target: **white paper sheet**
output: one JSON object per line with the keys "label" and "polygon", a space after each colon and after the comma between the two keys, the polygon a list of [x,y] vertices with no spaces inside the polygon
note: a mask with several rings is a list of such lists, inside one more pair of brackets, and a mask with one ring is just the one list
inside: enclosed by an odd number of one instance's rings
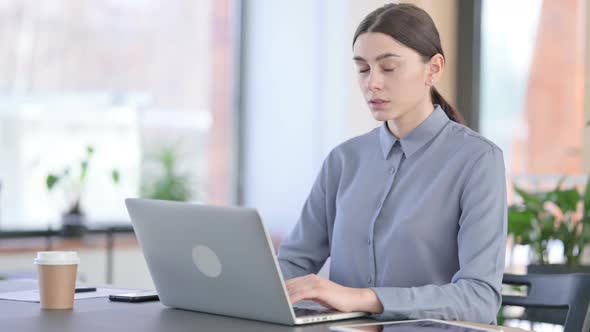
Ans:
{"label": "white paper sheet", "polygon": [[[40,298],[38,289],[34,289],[32,290],[18,291],[12,292],[8,292],[0,293],[0,300],[9,300],[27,302],[33,302],[40,303]],[[75,293],[75,300],[84,299],[94,298],[107,297],[111,294],[118,294],[134,292],[142,292],[145,290],[114,289],[116,288],[98,288],[97,286],[97,291],[91,292],[87,292]]]}

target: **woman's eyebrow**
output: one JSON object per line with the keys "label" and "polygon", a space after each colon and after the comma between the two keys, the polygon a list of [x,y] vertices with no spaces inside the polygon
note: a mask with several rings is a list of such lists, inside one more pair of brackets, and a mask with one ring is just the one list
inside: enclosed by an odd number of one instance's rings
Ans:
{"label": "woman's eyebrow", "polygon": [[[390,57],[401,57],[400,55],[392,53],[385,53],[380,55],[375,58],[375,61],[379,61]],[[353,59],[354,61],[367,62],[365,59],[359,56],[354,56]]]}

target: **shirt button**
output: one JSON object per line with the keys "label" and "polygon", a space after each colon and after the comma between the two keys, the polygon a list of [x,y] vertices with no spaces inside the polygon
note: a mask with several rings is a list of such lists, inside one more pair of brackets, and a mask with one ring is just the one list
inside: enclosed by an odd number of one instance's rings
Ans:
{"label": "shirt button", "polygon": [[396,172],[396,168],[395,167],[391,167],[389,171],[391,173],[389,174],[394,174]]}
{"label": "shirt button", "polygon": [[367,244],[370,245],[371,245],[371,241],[370,237],[367,241]]}
{"label": "shirt button", "polygon": [[383,204],[383,201],[379,201],[377,207],[377,208],[381,208]]}
{"label": "shirt button", "polygon": [[367,280],[368,281],[366,282],[370,284],[372,281],[372,279],[370,275]]}

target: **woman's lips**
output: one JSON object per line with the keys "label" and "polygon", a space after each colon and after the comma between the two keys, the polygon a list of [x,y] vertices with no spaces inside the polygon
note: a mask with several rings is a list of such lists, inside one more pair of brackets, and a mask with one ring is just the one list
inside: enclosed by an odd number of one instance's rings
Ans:
{"label": "woman's lips", "polygon": [[369,99],[369,104],[372,109],[377,110],[384,109],[389,103],[390,102],[385,100],[379,99],[371,99],[370,101]]}

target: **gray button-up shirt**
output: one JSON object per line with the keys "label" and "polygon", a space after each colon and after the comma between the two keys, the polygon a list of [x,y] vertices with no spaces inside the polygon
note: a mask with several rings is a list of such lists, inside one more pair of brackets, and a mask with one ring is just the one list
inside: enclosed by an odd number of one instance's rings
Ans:
{"label": "gray button-up shirt", "polygon": [[505,172],[502,151],[494,144],[468,128],[450,120],[438,105],[428,118],[403,138],[398,139],[390,133],[386,124],[336,147],[327,157],[294,229],[281,245],[278,252],[279,265],[286,279],[317,272],[330,256],[330,280],[345,286],[359,288],[372,288],[385,309],[380,318],[433,318],[493,323],[501,303],[501,283],[504,265],[507,218]]}

